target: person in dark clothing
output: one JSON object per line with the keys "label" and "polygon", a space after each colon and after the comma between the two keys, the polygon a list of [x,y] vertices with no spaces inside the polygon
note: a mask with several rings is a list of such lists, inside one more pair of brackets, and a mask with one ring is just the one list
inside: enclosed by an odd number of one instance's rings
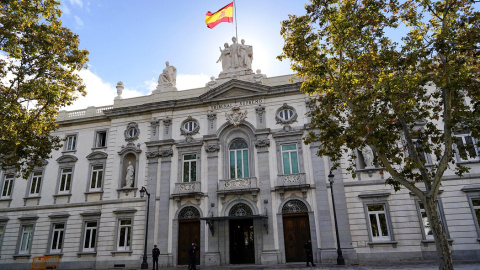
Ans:
{"label": "person in dark clothing", "polygon": [[154,245],[154,248],[152,250],[153,266],[153,268],[151,269],[156,270],[154,269],[158,270],[158,259],[160,254],[160,250],[157,247],[157,245]]}
{"label": "person in dark clothing", "polygon": [[189,255],[189,270],[196,270],[196,255],[199,251],[198,246],[194,243],[192,243],[192,244],[188,251]]}
{"label": "person in dark clothing", "polygon": [[311,263],[312,266],[316,266],[313,261],[313,257],[312,248],[311,240],[309,240],[305,243],[304,247],[306,252],[306,265],[307,267],[311,265],[308,265]]}

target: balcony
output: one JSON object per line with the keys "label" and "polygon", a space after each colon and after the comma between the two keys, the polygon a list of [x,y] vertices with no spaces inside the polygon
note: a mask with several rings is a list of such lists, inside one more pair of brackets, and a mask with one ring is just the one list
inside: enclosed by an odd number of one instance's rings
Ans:
{"label": "balcony", "polygon": [[219,180],[217,192],[224,203],[225,196],[228,194],[242,194],[251,193],[255,202],[259,191],[257,177],[251,177],[247,178],[227,179]]}
{"label": "balcony", "polygon": [[283,199],[283,197],[285,190],[301,190],[304,198],[306,198],[306,193],[308,188],[310,188],[310,185],[306,183],[306,177],[305,173],[299,173],[297,174],[278,175],[276,183],[275,190],[279,192],[281,198]]}
{"label": "balcony", "polygon": [[200,202],[201,197],[204,195],[201,191],[201,183],[202,182],[199,181],[195,182],[189,182],[175,183],[174,193],[170,196],[178,202],[176,203],[180,203],[181,198],[188,197],[193,197],[197,200],[197,204],[201,203]]}

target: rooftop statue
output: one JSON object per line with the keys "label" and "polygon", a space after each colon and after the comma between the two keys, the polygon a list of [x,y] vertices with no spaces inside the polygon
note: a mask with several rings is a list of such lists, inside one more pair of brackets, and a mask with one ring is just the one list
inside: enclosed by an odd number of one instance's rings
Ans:
{"label": "rooftop statue", "polygon": [[234,37],[232,37],[232,44],[225,43],[223,51],[220,47],[220,54],[219,58],[216,63],[222,62],[222,71],[219,77],[230,77],[234,75],[240,75],[253,74],[251,67],[252,62],[253,58],[253,49],[251,45],[245,45],[245,40],[241,39],[241,44],[237,43],[237,39]]}
{"label": "rooftop statue", "polygon": [[160,75],[158,80],[158,84],[171,84],[171,86],[175,86],[176,84],[176,77],[177,71],[175,67],[174,66],[170,66],[168,60],[166,63],[166,67]]}

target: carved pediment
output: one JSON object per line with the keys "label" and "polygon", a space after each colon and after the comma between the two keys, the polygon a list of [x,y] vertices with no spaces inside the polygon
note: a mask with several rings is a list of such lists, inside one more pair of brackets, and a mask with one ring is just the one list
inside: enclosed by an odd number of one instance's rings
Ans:
{"label": "carved pediment", "polygon": [[270,87],[249,82],[240,80],[232,79],[200,96],[200,99],[205,100],[213,100],[217,99],[221,100],[226,99],[238,97],[243,97],[256,96],[265,94],[269,91]]}
{"label": "carved pediment", "polygon": [[70,163],[75,162],[79,159],[77,157],[70,155],[64,155],[60,157],[56,160],[59,163]]}
{"label": "carved pediment", "polygon": [[108,156],[109,155],[103,152],[97,151],[95,152],[93,152],[85,157],[89,160],[106,159]]}

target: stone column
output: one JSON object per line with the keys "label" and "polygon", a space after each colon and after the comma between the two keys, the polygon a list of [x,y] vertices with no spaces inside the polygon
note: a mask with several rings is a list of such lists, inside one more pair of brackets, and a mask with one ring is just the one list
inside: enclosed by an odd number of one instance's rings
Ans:
{"label": "stone column", "polygon": [[[206,217],[218,216],[218,198],[217,194],[218,172],[218,153],[220,148],[218,143],[218,139],[207,135],[203,138],[206,141],[205,148],[207,155],[207,166],[206,166],[208,174],[206,181],[207,187],[208,201]],[[220,232],[219,228],[220,222],[216,221],[211,221],[213,226],[213,236],[208,226],[206,230],[205,229],[208,239],[208,250],[204,253],[204,257],[202,261],[206,267],[210,266],[221,265],[219,247]]]}
{"label": "stone column", "polygon": [[159,138],[159,134],[158,130],[159,128],[159,124],[160,120],[156,118],[153,118],[150,122],[150,141],[157,141]]}
{"label": "stone column", "polygon": [[266,128],[265,110],[265,106],[261,105],[255,107],[257,122],[257,129],[262,129]]}
{"label": "stone column", "polygon": [[[316,156],[320,144],[318,142],[310,143],[310,148],[313,166],[313,180],[316,188],[314,193],[316,198],[317,208],[317,216],[319,224],[319,236],[320,248],[317,252],[317,256],[322,262],[329,261],[336,261],[337,255],[336,248],[334,223],[331,217],[333,216],[333,209],[329,201],[329,197],[331,197],[330,190],[327,188],[328,180],[325,176],[329,174],[330,165],[325,163],[323,157]],[[338,225],[342,250],[345,258],[347,252],[351,253],[354,252],[351,243],[351,237],[346,205],[346,200],[344,192],[343,180],[339,171],[334,184],[334,192]]]}
{"label": "stone column", "polygon": [[[149,216],[148,229],[147,250],[147,254],[150,262],[151,253],[150,251],[154,244],[157,244],[157,241],[154,237],[155,228],[156,222],[155,223],[156,203],[157,178],[158,162],[158,156],[159,152],[157,151],[158,147],[149,147],[148,152],[146,152],[148,168],[147,171],[147,181],[144,185],[147,190],[150,194],[149,209]],[[146,201],[147,200],[147,196],[145,196]]]}
{"label": "stone column", "polygon": [[162,136],[164,140],[171,139],[172,137],[172,133],[171,128],[172,120],[171,118],[167,116],[167,117],[163,119],[163,123],[164,123],[163,127],[163,132]]}
{"label": "stone column", "polygon": [[173,150],[171,149],[172,145],[163,145],[158,155],[161,159],[160,170],[161,170],[160,183],[161,190],[157,199],[159,203],[158,211],[159,215],[157,222],[159,228],[158,233],[158,247],[160,250],[161,254],[159,258],[159,266],[171,266],[173,263],[173,257],[171,253],[168,253],[168,229],[170,225],[169,213],[170,207],[170,179],[172,162]]}
{"label": "stone column", "polygon": [[216,130],[217,130],[216,124],[217,114],[212,110],[210,110],[207,115],[208,121],[208,126],[207,128],[209,136],[211,134],[216,134]]}
{"label": "stone column", "polygon": [[257,150],[258,170],[258,182],[260,190],[259,198],[260,198],[259,210],[261,215],[268,215],[268,220],[262,220],[260,227],[262,231],[260,235],[263,235],[263,242],[261,254],[261,264],[280,264],[280,256],[279,251],[275,249],[274,241],[273,222],[273,215],[270,178],[269,155],[270,140],[268,138],[268,134],[257,135],[255,146]]}

